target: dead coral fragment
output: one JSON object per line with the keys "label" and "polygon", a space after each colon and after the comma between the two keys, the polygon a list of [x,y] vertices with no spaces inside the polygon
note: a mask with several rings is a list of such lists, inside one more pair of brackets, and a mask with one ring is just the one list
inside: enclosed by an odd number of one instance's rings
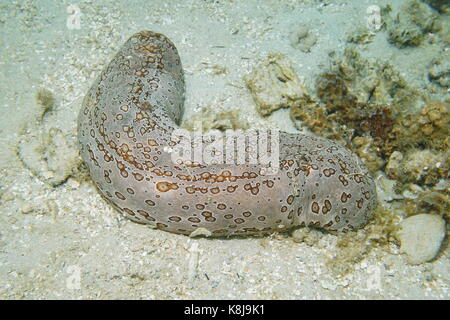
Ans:
{"label": "dead coral fragment", "polygon": [[429,71],[428,76],[429,80],[434,83],[444,88],[449,88],[450,86],[450,63],[447,55],[441,58],[443,59],[436,59],[432,61]]}
{"label": "dead coral fragment", "polygon": [[355,136],[352,141],[353,150],[364,162],[368,168],[371,172],[375,172],[383,168],[385,164],[384,158],[380,156],[377,146],[374,142],[374,138],[367,136]]}
{"label": "dead coral fragment", "polygon": [[17,152],[18,157],[29,170],[42,181],[54,187],[59,185],[64,182],[73,174],[77,171],[82,162],[79,156],[77,147],[74,141],[67,136],[60,129],[52,128],[49,131],[37,136],[34,135],[24,136],[23,140],[19,145]]}
{"label": "dead coral fragment", "polygon": [[400,11],[395,18],[386,17],[387,23],[387,29],[389,36],[389,41],[398,47],[415,46],[420,45],[424,38],[424,35],[428,32],[437,32],[440,28],[437,15],[426,5],[418,1],[415,0],[406,2],[402,7]]}
{"label": "dead coral fragment", "polygon": [[[401,28],[396,27],[396,26],[389,28],[389,41],[394,44],[400,47],[413,46],[418,46],[422,42],[423,36],[421,29],[414,25],[404,26]],[[400,24],[400,20],[395,20],[395,24]]]}
{"label": "dead coral fragment", "polygon": [[310,52],[312,47],[316,44],[318,37],[317,33],[311,31],[311,29],[306,25],[301,25],[296,27],[291,33],[289,37],[290,43],[294,48],[297,48],[306,53]]}
{"label": "dead coral fragment", "polygon": [[445,178],[448,174],[448,168],[450,164],[448,158],[448,154],[444,152],[438,152],[427,149],[425,150],[415,150],[413,149],[404,156],[398,152],[393,153],[390,158],[386,170],[388,177],[395,178],[404,183],[417,183],[423,185],[435,185],[441,178]]}
{"label": "dead coral fragment", "polygon": [[251,92],[259,113],[264,116],[270,115],[275,110],[285,107],[300,107],[308,103],[311,99],[307,92],[303,83],[295,73],[290,63],[286,57],[279,53],[275,53],[268,56],[263,65],[245,77],[244,79]]}
{"label": "dead coral fragment", "polygon": [[427,3],[432,7],[442,13],[449,14],[450,14],[450,2],[449,4],[448,0],[421,0],[426,3]]}
{"label": "dead coral fragment", "polygon": [[[404,109],[415,105],[420,96],[417,91],[409,86],[407,82],[391,64],[385,61],[365,59],[354,47],[347,47],[344,52],[343,56],[338,60],[334,62],[331,68],[331,72],[326,73],[325,76],[330,73],[334,74],[341,79],[341,82],[334,85],[345,86],[347,91],[346,95],[350,95],[354,99],[359,103],[376,105],[393,106],[400,109]],[[350,99],[346,96],[340,98],[344,99],[341,104],[345,104],[345,101]],[[335,93],[339,96],[339,92]],[[325,80],[330,81],[330,78]]]}
{"label": "dead coral fragment", "polygon": [[351,34],[347,36],[347,42],[358,44],[367,44],[372,42],[374,37],[375,33],[367,28],[368,27],[364,27],[358,29]]}
{"label": "dead coral fragment", "polygon": [[205,70],[211,74],[214,75],[218,75],[227,74],[228,72],[228,70],[226,66],[222,66],[217,64],[211,64],[207,62],[203,62],[199,68],[196,70]]}
{"label": "dead coral fragment", "polygon": [[405,199],[402,203],[402,208],[408,216],[412,216],[420,212],[426,212],[430,214],[435,214],[439,215],[444,218],[448,222],[450,222],[450,198],[449,194],[447,190],[426,190],[417,194],[417,199]]}
{"label": "dead coral fragment", "polygon": [[409,19],[420,27],[423,32],[434,32],[439,31],[441,26],[438,20],[438,16],[426,5],[420,1],[414,0],[412,1],[406,2],[403,6],[404,11],[409,15]]}
{"label": "dead coral fragment", "polygon": [[390,179],[399,179],[402,174],[403,167],[402,166],[404,157],[402,153],[398,151],[394,151],[390,156],[385,168],[385,171],[387,175]]}
{"label": "dead coral fragment", "polygon": [[187,120],[183,123],[183,127],[191,131],[197,130],[208,131],[214,129],[222,131],[229,129],[236,130],[240,129],[245,130],[249,128],[249,124],[246,120],[241,117],[239,110],[217,111],[210,107],[202,108],[202,112],[193,116]]}
{"label": "dead coral fragment", "polygon": [[446,150],[450,147],[450,143],[448,131],[448,126],[450,122],[450,104],[447,100],[446,102],[436,102],[430,103],[422,107],[420,111],[414,114],[404,116],[394,127],[391,135],[391,139],[387,144],[387,149],[402,149],[406,147],[417,146],[424,148],[429,148],[437,150]]}

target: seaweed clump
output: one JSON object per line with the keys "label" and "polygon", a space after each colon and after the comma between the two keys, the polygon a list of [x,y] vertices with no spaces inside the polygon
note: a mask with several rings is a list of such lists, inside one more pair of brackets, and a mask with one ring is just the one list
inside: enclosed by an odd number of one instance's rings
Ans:
{"label": "seaweed clump", "polygon": [[399,228],[398,225],[399,219],[395,211],[388,209],[384,205],[379,205],[375,212],[374,218],[368,226],[364,229],[347,233],[339,237],[336,244],[336,254],[332,257],[326,260],[326,264],[329,269],[336,274],[343,276],[352,272],[355,265],[361,262],[373,248],[385,246],[390,242],[396,242],[395,235]]}
{"label": "seaweed clump", "polygon": [[[364,160],[371,171],[384,170],[394,151],[405,153],[405,159],[412,158],[408,155],[414,150],[429,150],[428,154],[436,155],[436,159],[442,159],[440,168],[433,171],[434,178],[430,180],[433,184],[445,176],[445,152],[449,149],[448,125],[450,118],[449,101],[425,103],[418,111],[411,114],[404,111],[421,105],[427,99],[417,90],[412,88],[390,64],[377,61],[373,62],[363,58],[352,48],[347,48],[342,59],[336,62],[329,71],[319,76],[316,85],[318,101],[301,107],[291,107],[291,118],[296,122],[298,121],[316,134],[339,141],[354,151]],[[411,176],[415,170],[406,171],[400,168],[404,172],[398,172],[398,176]],[[409,181],[424,182],[419,179],[409,179]]]}
{"label": "seaweed clump", "polygon": [[55,104],[55,98],[52,92],[44,88],[42,88],[37,91],[35,96],[36,100],[36,103],[40,106],[40,110],[39,119],[42,120],[45,114],[49,111],[53,109]]}
{"label": "seaweed clump", "polygon": [[425,105],[416,113],[406,115],[400,118],[393,130],[392,135],[401,135],[401,137],[395,139],[396,143],[392,143],[391,149],[404,149],[405,147],[412,146],[423,148],[430,148],[438,150],[448,150],[450,143],[448,132],[448,127],[450,120],[450,101],[447,101],[441,102],[432,102]]}
{"label": "seaweed clump", "polygon": [[324,73],[318,78],[316,86],[318,101],[299,108],[291,107],[291,117],[295,122],[299,121],[316,134],[338,141],[352,149],[365,159],[370,170],[377,171],[383,167],[388,157],[383,154],[383,144],[390,139],[390,135],[403,106],[416,103],[417,92],[408,86],[406,82],[390,64],[378,62],[371,62],[361,57],[359,53],[352,48],[347,48],[344,53],[343,59],[335,63],[330,71]]}

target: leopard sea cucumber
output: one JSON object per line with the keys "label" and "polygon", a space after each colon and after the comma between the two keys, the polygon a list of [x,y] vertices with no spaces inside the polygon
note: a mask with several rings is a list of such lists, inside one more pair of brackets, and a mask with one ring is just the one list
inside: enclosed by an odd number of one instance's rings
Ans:
{"label": "leopard sea cucumber", "polygon": [[[343,232],[363,227],[372,216],[377,198],[373,179],[359,158],[348,150],[332,141],[314,136],[279,132],[279,165],[275,174],[266,174],[261,165],[248,162],[243,164],[228,163],[205,164],[187,161],[174,162],[170,151],[181,141],[174,138],[174,132],[179,128],[184,106],[184,76],[179,55],[173,43],[164,35],[148,31],[143,31],[132,35],[100,75],[86,95],[78,119],[78,136],[82,157],[88,167],[91,177],[102,196],[127,217],[136,222],[149,224],[159,229],[182,234],[190,234],[202,227],[215,236],[262,234],[285,230],[298,226],[310,226]],[[237,136],[246,132],[242,130]]]}

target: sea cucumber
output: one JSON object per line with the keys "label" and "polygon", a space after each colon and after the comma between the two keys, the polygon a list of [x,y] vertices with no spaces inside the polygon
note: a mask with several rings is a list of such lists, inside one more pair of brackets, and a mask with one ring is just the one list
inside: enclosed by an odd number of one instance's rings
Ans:
{"label": "sea cucumber", "polygon": [[[267,139],[277,136],[279,144],[270,144],[268,151],[279,151],[279,161],[277,166],[256,164],[246,159],[245,163],[236,163],[237,153],[242,152],[237,143],[232,151],[232,162],[206,164],[187,160],[173,161],[173,153],[183,140],[176,135],[184,109],[184,76],[179,55],[175,46],[166,36],[149,31],[143,31],[132,35],[100,75],[86,95],[78,119],[78,137],[82,156],[101,195],[128,218],[139,223],[146,223],[163,230],[188,235],[201,228],[214,236],[261,234],[287,230],[297,226],[309,226],[344,232],[363,227],[372,216],[377,197],[374,182],[361,160],[347,149],[330,140],[309,135],[273,132],[266,135]],[[197,142],[217,142],[225,138],[225,132],[212,137],[204,135]],[[237,131],[233,143],[251,135],[246,131]],[[255,130],[256,137],[264,137],[264,130]],[[249,153],[251,142],[242,149]]]}

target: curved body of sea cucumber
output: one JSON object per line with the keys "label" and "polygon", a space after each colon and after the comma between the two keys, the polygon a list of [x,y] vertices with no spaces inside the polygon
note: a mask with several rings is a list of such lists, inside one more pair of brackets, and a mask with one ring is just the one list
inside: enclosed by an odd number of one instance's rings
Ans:
{"label": "curved body of sea cucumber", "polygon": [[206,165],[194,162],[173,162],[170,151],[180,143],[173,135],[183,114],[184,92],[184,76],[178,52],[172,42],[163,35],[147,31],[142,31],[132,36],[103,71],[86,95],[78,120],[78,136],[82,156],[96,185],[103,196],[125,215],[136,222],[147,223],[164,230],[189,235],[198,228],[205,228],[214,236],[249,234],[261,234],[284,230],[297,226],[312,226],[334,231],[344,231],[363,227],[372,215],[376,202],[376,193],[373,179],[359,158],[343,147],[327,139],[300,134],[279,133],[279,166],[275,174],[269,175],[264,173],[264,167],[253,163],[235,164],[221,163]]}

